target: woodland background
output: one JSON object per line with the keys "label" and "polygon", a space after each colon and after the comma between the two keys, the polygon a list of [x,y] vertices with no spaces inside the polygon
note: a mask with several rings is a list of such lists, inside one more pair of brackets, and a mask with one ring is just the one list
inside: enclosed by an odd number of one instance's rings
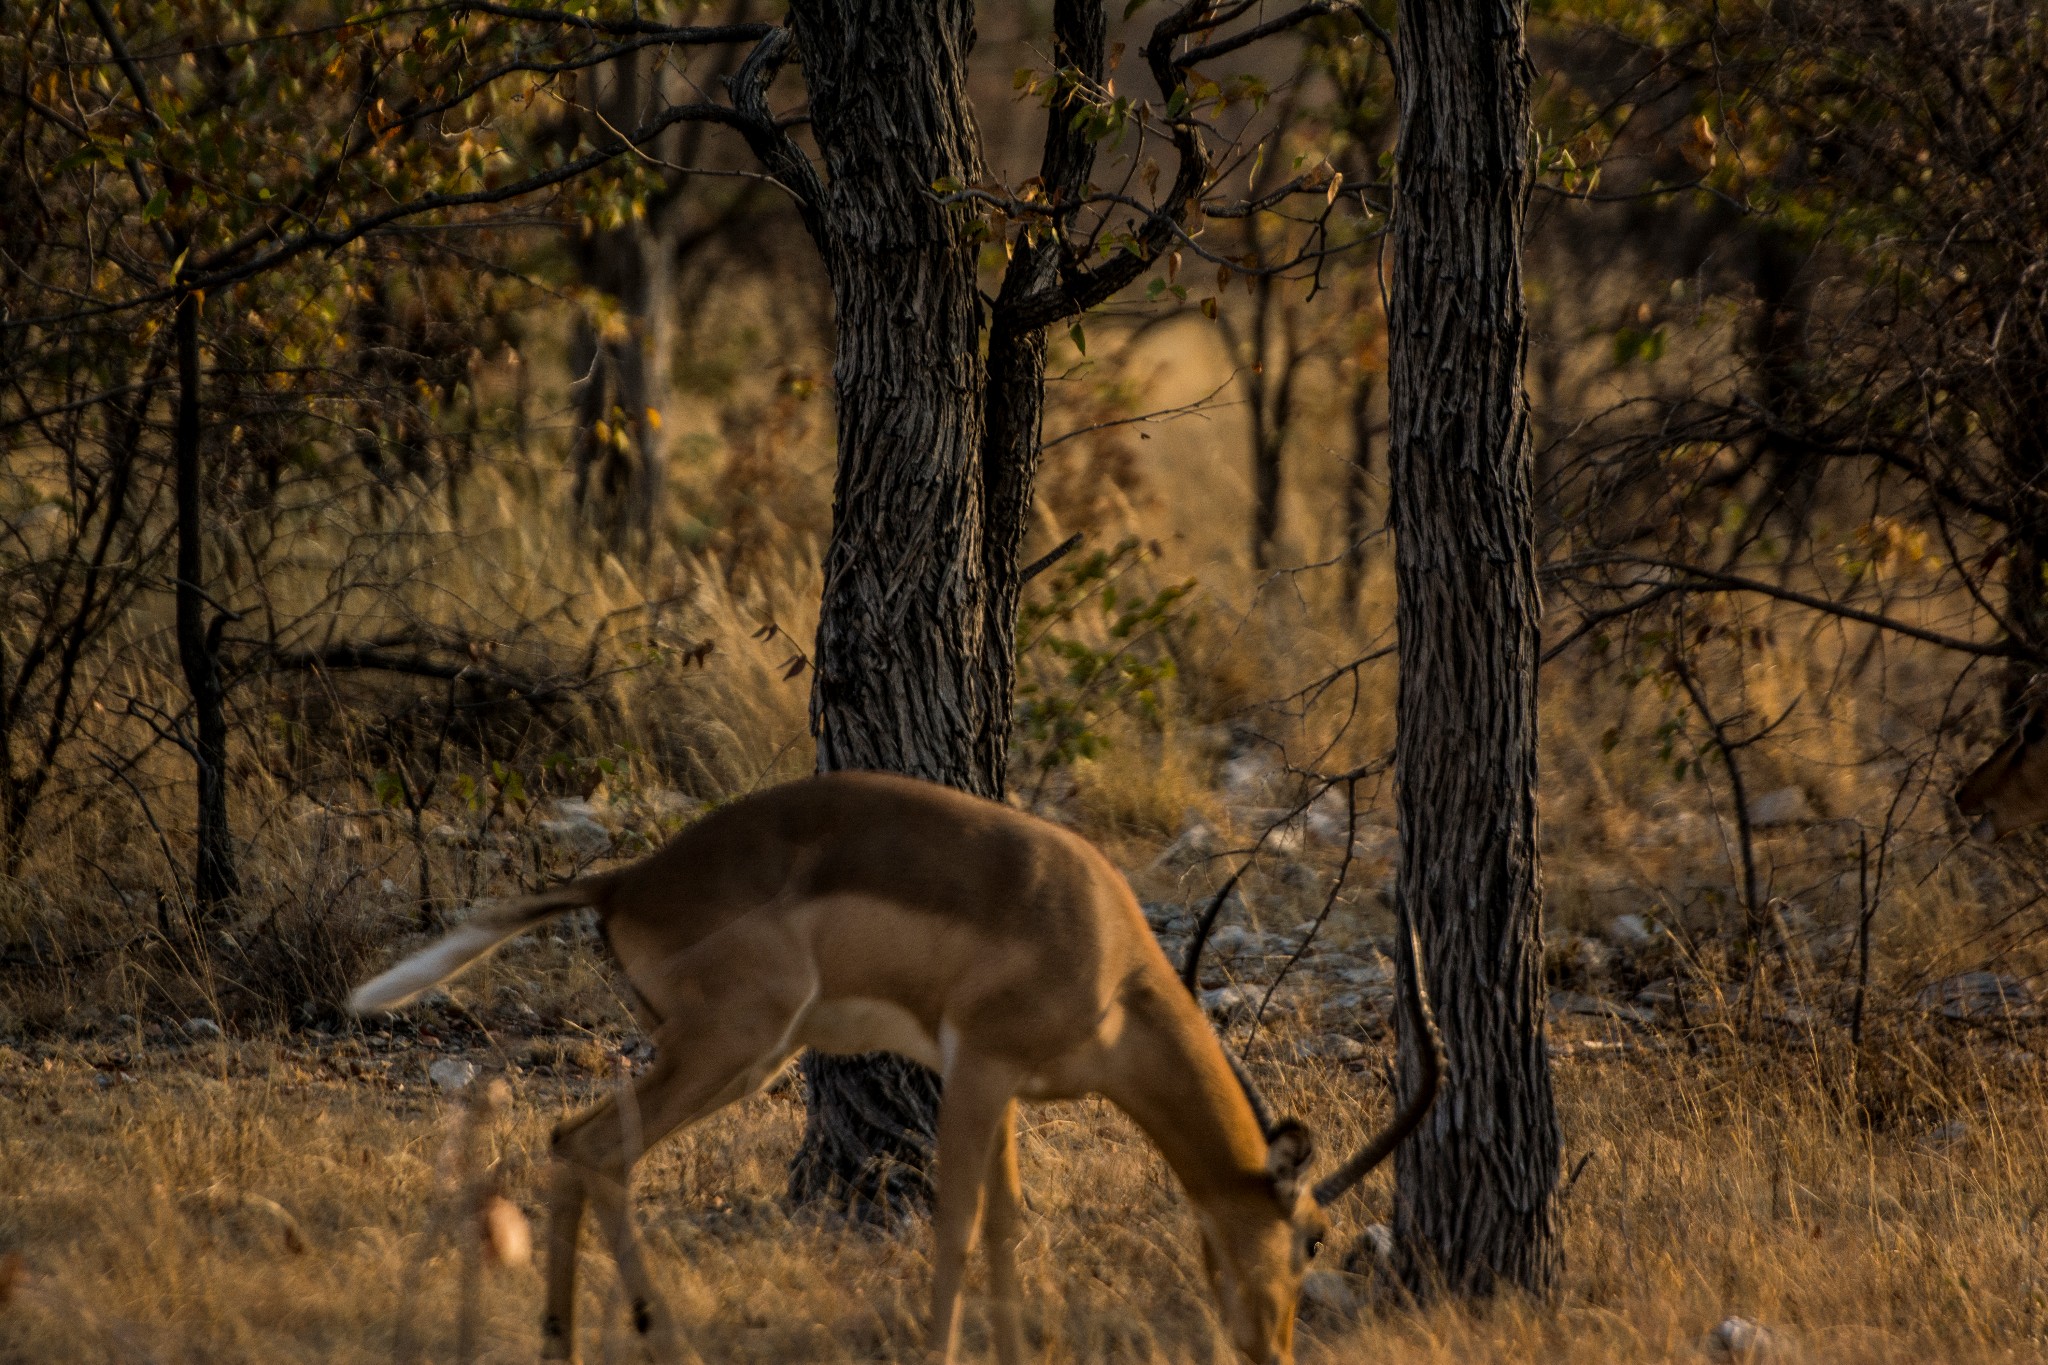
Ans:
{"label": "woodland background", "polygon": [[[713,104],[779,8],[749,1],[656,15],[618,6],[0,3],[0,1251],[23,1248],[20,1310],[0,1318],[0,1351],[369,1355],[361,1323],[432,1317],[460,1280],[424,1221],[439,1139],[426,1067],[441,1052],[492,1056],[540,1094],[588,1088],[636,1045],[583,930],[543,935],[455,1002],[365,1035],[338,1011],[345,990],[407,938],[495,896],[632,854],[710,805],[812,770],[810,668],[834,463],[831,289],[785,192],[722,118],[687,119],[621,146],[624,129]],[[1560,1305],[1404,1315],[1347,1281],[1320,1329],[1332,1349],[1399,1358],[1687,1358],[1735,1313],[1772,1323],[1778,1349],[1833,1359],[2031,1358],[2048,1332],[2036,1189],[2048,1149],[2035,1038],[2047,889],[2037,841],[1965,842],[1946,793],[2012,721],[2023,683],[2048,660],[2048,16],[2002,3],[1614,4],[1545,0],[1532,8],[1539,178],[1525,248],[1544,608],[1540,791],[1553,1055],[1565,1114],[1567,1281]],[[1052,331],[1039,491],[1024,558],[1081,540],[1023,588],[1009,799],[1101,840],[1171,940],[1234,877],[1204,1000],[1304,1113],[1356,1112],[1376,1083],[1395,845],[1391,543],[1385,489],[1384,239],[1394,90],[1371,29],[1343,15],[1315,19],[1220,63],[1180,98],[1201,102],[1222,151],[1203,214],[1128,289]],[[666,1214],[714,1358],[913,1354],[915,1300],[844,1230],[791,1222],[774,1201],[799,1110],[786,1094],[664,1156],[685,1174]],[[1075,1358],[1184,1359],[1202,1348],[1198,1286],[1161,1176],[1106,1113],[1047,1122],[1026,1143],[1026,1187],[1044,1196],[1035,1327]],[[1112,15],[1110,82],[1080,91],[1047,58],[1048,6],[982,6],[971,89],[989,174],[933,185],[955,213],[981,216],[986,290],[1027,238],[1030,177],[1048,108],[1094,140],[1099,184],[1158,193],[1141,54],[1154,14]],[[487,1285],[490,1338],[515,1355],[525,1303],[510,1277]],[[1095,1206],[1030,1169],[1071,1169],[1126,1202]],[[355,1157],[381,1145],[410,1163],[398,1187]],[[1132,229],[1111,202],[1095,227],[1106,259]],[[730,26],[735,41],[677,45],[674,25]],[[786,1286],[745,1330],[746,1284]]]}

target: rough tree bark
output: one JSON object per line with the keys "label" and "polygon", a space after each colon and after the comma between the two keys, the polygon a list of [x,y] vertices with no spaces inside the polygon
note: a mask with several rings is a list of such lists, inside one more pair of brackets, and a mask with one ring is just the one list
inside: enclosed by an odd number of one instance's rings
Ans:
{"label": "rough tree bark", "polygon": [[201,913],[211,910],[239,892],[226,800],[227,727],[217,649],[226,615],[217,610],[210,627],[203,618],[207,602],[203,587],[203,516],[200,461],[201,457],[199,297],[189,292],[181,297],[174,317],[179,395],[174,434],[177,581],[174,594],[176,644],[193,707],[195,736],[191,750],[197,777],[197,842],[194,900]]}
{"label": "rough tree bark", "polygon": [[[903,772],[988,796],[1000,779],[984,768],[991,702],[987,665],[980,466],[983,380],[975,243],[964,220],[938,203],[930,188],[942,176],[973,183],[984,174],[965,78],[974,32],[971,0],[904,5],[891,0],[796,0],[790,11],[810,95],[812,126],[829,175],[817,232],[834,290],[837,340],[838,452],[834,511],[815,654],[812,714],[821,770],[857,768]],[[791,1194],[799,1202],[826,1197],[883,1216],[930,1201],[927,1159],[936,1115],[937,1077],[894,1056],[839,1059],[807,1054],[803,1066],[810,1102],[804,1141],[792,1169]]]}
{"label": "rough tree bark", "polygon": [[[1400,679],[1396,757],[1403,853],[1398,892],[1417,926],[1450,1060],[1442,1092],[1429,1117],[1398,1155],[1396,1237],[1414,1290],[1487,1294],[1504,1285],[1545,1292],[1560,1270],[1553,1200],[1560,1142],[1546,1054],[1541,979],[1541,897],[1535,837],[1536,675],[1539,615],[1533,544],[1531,444],[1522,374],[1527,339],[1519,244],[1533,173],[1524,7],[1516,0],[1402,0],[1397,45],[1401,116],[1390,306],[1390,465],[1396,545]],[[1402,1037],[1402,1073],[1411,1086],[1419,1073],[1418,1039]]]}
{"label": "rough tree bark", "polygon": [[[1021,556],[1029,525],[1040,455],[1046,349],[1045,327],[1018,320],[1019,302],[1055,289],[1065,249],[1063,242],[1095,163],[1095,145],[1063,106],[1049,111],[1039,174],[1048,201],[1058,207],[1045,233],[1018,246],[1007,269],[990,321],[981,464],[983,576],[986,584],[985,652],[991,722],[984,736],[978,766],[991,775],[1000,796],[1007,770],[1009,727],[1015,684],[1015,627],[1023,581]],[[1106,45],[1106,16],[1100,0],[1055,0],[1052,57],[1054,69],[1075,71],[1092,83],[1102,80]]]}

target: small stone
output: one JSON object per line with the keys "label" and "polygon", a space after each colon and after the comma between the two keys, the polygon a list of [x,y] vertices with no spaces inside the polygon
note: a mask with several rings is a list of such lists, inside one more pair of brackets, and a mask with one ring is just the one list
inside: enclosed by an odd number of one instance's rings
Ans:
{"label": "small stone", "polygon": [[609,831],[595,819],[585,815],[575,815],[564,818],[544,819],[538,822],[538,828],[549,841],[578,853],[594,855],[609,851],[613,839]]}
{"label": "small stone", "polygon": [[1352,843],[1352,856],[1356,859],[1375,861],[1391,860],[1399,854],[1399,836],[1397,830],[1381,827],[1366,827],[1359,830]]}
{"label": "small stone", "polygon": [[1395,981],[1396,975],[1394,965],[1383,957],[1368,961],[1361,961],[1353,959],[1351,963],[1335,967],[1330,974],[1350,987],[1364,988],[1387,985]]}
{"label": "small stone", "polygon": [[2026,983],[2015,978],[1981,970],[1961,973],[1934,983],[1923,989],[1918,998],[1920,1008],[1957,1021],[2002,1016],[2028,1009],[2032,1003],[2032,994]]}
{"label": "small stone", "polygon": [[1203,861],[1212,855],[1219,846],[1218,836],[1213,827],[1197,815],[1189,814],[1184,820],[1180,831],[1161,853],[1156,861],[1157,865],[1176,870],[1181,870]]}
{"label": "small stone", "polygon": [[476,1069],[473,1064],[460,1058],[444,1057],[432,1063],[428,1070],[428,1078],[442,1093],[453,1096],[466,1090],[475,1079]]}
{"label": "small stone", "polygon": [[1222,790],[1235,802],[1247,802],[1267,797],[1282,771],[1271,750],[1265,747],[1255,747],[1241,751],[1223,764],[1220,775]]}
{"label": "small stone", "polygon": [[1228,985],[1201,992],[1198,999],[1205,1012],[1221,1019],[1226,1019],[1256,1007],[1256,999],[1249,990],[1239,985]]}
{"label": "small stone", "polygon": [[1145,902],[1140,905],[1148,924],[1157,931],[1176,927],[1189,917],[1188,907],[1180,903],[1168,902]]}
{"label": "small stone", "polygon": [[218,1039],[224,1036],[224,1032],[220,1025],[211,1018],[200,1016],[187,1019],[182,1027],[187,1035],[195,1039]]}
{"label": "small stone", "polygon": [[1971,1132],[1967,1120],[1955,1119],[1929,1130],[1920,1138],[1921,1146],[1937,1150],[1949,1147],[1965,1141]]}
{"label": "small stone", "polygon": [[1252,956],[1264,954],[1269,951],[1267,936],[1244,926],[1232,924],[1216,929],[1209,939],[1209,950],[1219,956]]}
{"label": "small stone", "polygon": [[1659,934],[1643,916],[1630,913],[1617,916],[1607,926],[1606,937],[1613,946],[1624,951],[1638,952],[1651,946]]}
{"label": "small stone", "polygon": [[1392,1263],[1395,1247],[1394,1237],[1390,1225],[1383,1223],[1373,1223],[1366,1226],[1361,1232],[1357,1248],[1358,1252],[1383,1264]]}
{"label": "small stone", "polygon": [[1315,1270],[1304,1278],[1301,1289],[1301,1303],[1310,1309],[1340,1315],[1348,1315],[1357,1309],[1361,1301],[1359,1294],[1351,1282],[1353,1278],[1337,1270]]}
{"label": "small stone", "polygon": [[1708,1335],[1706,1346],[1711,1350],[1718,1350],[1739,1361],[1757,1361],[1783,1359],[1787,1354],[1788,1342],[1779,1334],[1746,1318],[1731,1315],[1718,1324]]}
{"label": "small stone", "polygon": [[1748,807],[1751,826],[1762,828],[1808,823],[1816,819],[1817,815],[1804,789],[1789,785],[1753,799]]}

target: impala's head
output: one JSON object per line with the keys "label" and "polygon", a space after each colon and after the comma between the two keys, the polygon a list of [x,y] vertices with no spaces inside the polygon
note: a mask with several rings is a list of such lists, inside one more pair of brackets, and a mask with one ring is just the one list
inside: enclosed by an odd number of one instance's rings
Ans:
{"label": "impala's head", "polygon": [[1966,777],[1955,792],[1956,805],[1970,823],[1973,836],[1989,841],[2048,822],[2048,675],[2037,676],[2023,695],[2024,710],[2019,725],[1982,764]]}
{"label": "impala's head", "polygon": [[1234,1346],[1253,1365],[1292,1365],[1294,1321],[1303,1283],[1330,1230],[1327,1211],[1382,1162],[1422,1120],[1434,1101],[1443,1069],[1443,1043],[1432,1014],[1411,935],[1404,994],[1413,1036],[1421,1041],[1418,1083],[1389,1124],[1372,1140],[1323,1179],[1312,1184],[1307,1176],[1313,1153],[1308,1129],[1292,1117],[1276,1120],[1243,1066],[1225,1051],[1268,1146],[1263,1175],[1245,1180],[1242,1188],[1209,1204],[1203,1220],[1205,1267],[1212,1292]]}
{"label": "impala's head", "polygon": [[1204,1253],[1206,1277],[1234,1346],[1246,1359],[1259,1365],[1292,1365],[1293,1326],[1303,1280],[1329,1233],[1329,1222],[1306,1177],[1313,1149],[1307,1129],[1294,1119],[1284,1119],[1268,1129],[1268,1158],[1264,1180],[1231,1200],[1218,1202],[1204,1219]]}

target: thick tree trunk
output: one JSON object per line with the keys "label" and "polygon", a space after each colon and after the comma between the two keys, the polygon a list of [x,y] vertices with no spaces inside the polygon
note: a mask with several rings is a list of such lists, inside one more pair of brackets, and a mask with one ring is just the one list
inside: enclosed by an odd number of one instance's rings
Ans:
{"label": "thick tree trunk", "polygon": [[[1539,607],[1533,554],[1532,461],[1522,374],[1526,337],[1519,240],[1531,183],[1530,76],[1521,5],[1492,0],[1402,0],[1398,41],[1401,117],[1390,307],[1391,482],[1393,486],[1401,673],[1396,754],[1403,853],[1398,892],[1418,928],[1450,1062],[1442,1093],[1426,1121],[1397,1156],[1397,1235],[1412,1288],[1483,1294],[1505,1285],[1541,1292],[1554,1285],[1560,1261],[1553,1201],[1560,1142],[1545,1048],[1534,795]],[[1404,1035],[1402,1072],[1415,1083],[1418,1039]]]}
{"label": "thick tree trunk", "polygon": [[180,396],[174,435],[177,580],[175,586],[175,638],[194,713],[197,796],[195,902],[203,914],[238,893],[239,887],[227,810],[225,767],[228,731],[224,711],[224,692],[217,657],[222,616],[217,614],[211,627],[204,621],[203,558],[203,517],[200,460],[201,432],[200,408],[199,299],[188,293],[179,302],[174,321]]}
{"label": "thick tree trunk", "polygon": [[[988,675],[980,468],[983,379],[975,244],[962,218],[938,203],[930,187],[943,176],[972,183],[984,173],[965,83],[974,25],[970,0],[797,0],[790,10],[811,99],[812,125],[829,173],[821,242],[834,290],[837,336],[838,450],[833,533],[826,557],[811,706],[821,769],[895,770],[986,795],[997,792],[1000,777],[986,767],[992,701]],[[895,1058],[831,1059],[811,1054],[803,1064],[811,1110],[790,1185],[794,1199],[832,1198],[864,1212],[897,1210],[929,1201],[928,1157],[936,1113],[937,1079]]]}

